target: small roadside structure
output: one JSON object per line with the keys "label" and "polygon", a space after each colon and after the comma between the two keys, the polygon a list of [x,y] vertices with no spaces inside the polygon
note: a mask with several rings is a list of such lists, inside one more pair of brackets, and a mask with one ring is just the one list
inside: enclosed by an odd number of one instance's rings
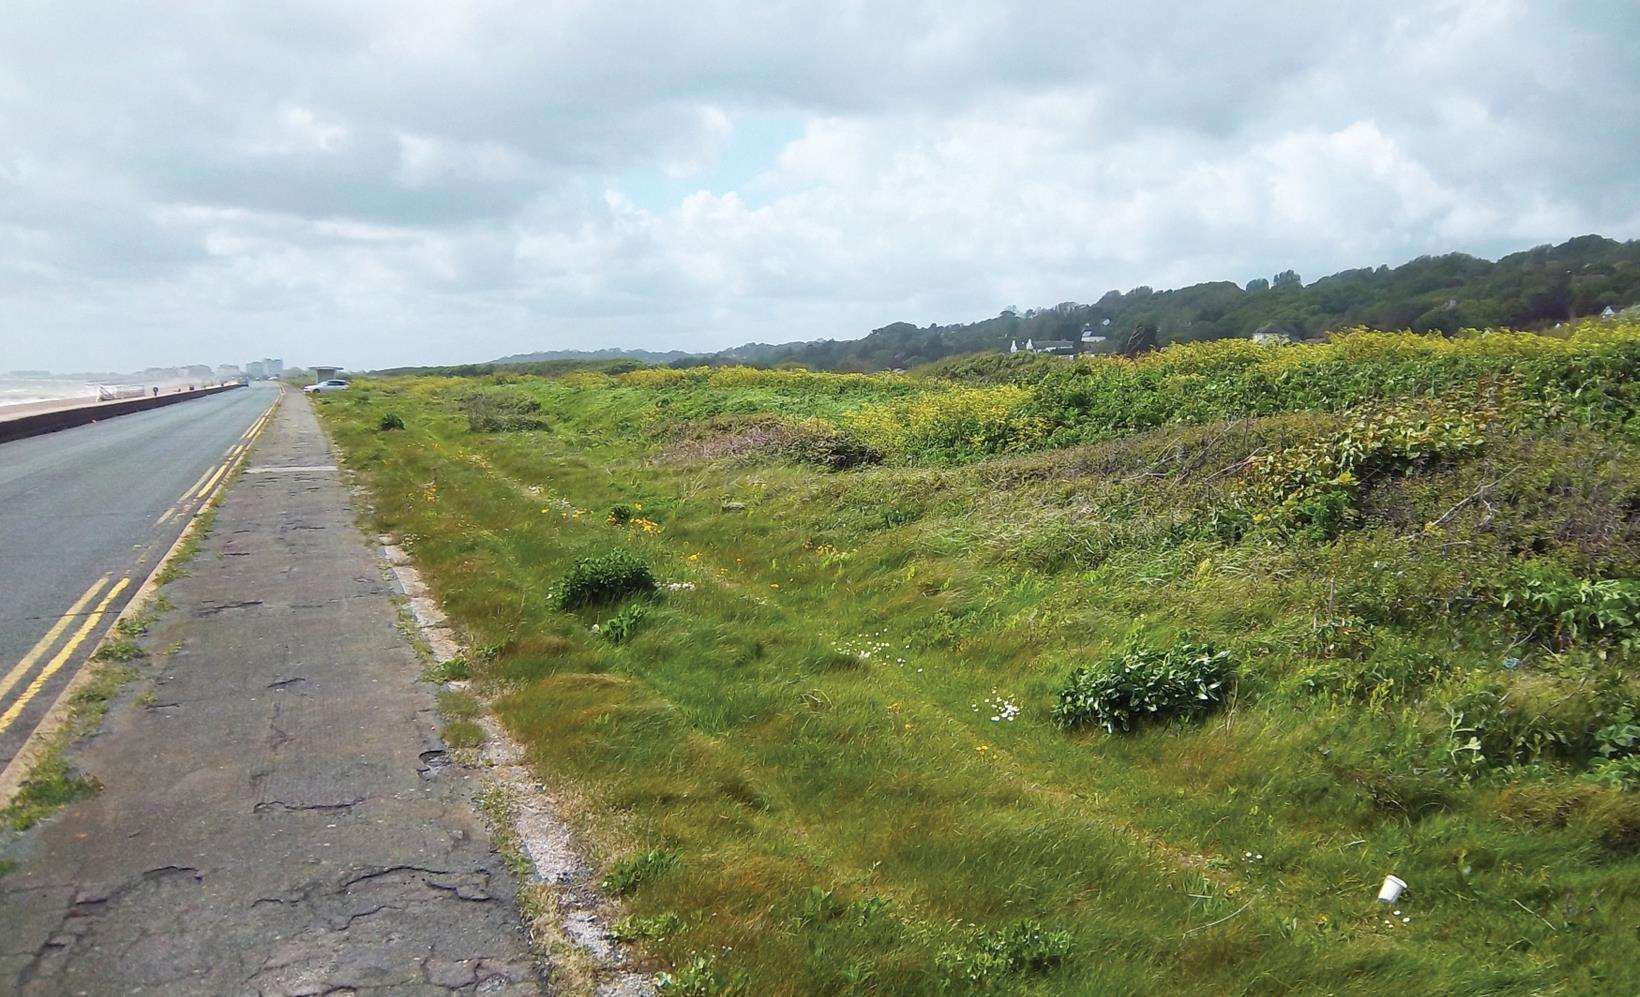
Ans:
{"label": "small roadside structure", "polygon": [[340,372],[343,368],[339,366],[331,366],[313,365],[312,369],[314,376],[314,383],[320,383],[331,380],[337,379]]}

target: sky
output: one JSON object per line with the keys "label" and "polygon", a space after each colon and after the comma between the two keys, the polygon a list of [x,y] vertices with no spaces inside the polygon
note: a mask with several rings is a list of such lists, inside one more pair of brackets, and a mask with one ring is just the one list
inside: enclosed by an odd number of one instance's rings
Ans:
{"label": "sky", "polygon": [[1265,276],[1293,267],[1305,277],[1454,250],[1492,257],[1590,232],[1622,239],[1640,237],[1640,5],[1629,0],[1298,3],[885,2],[307,2],[12,0],[0,22],[0,368],[109,369],[274,357],[357,368],[476,361],[532,350],[621,347],[704,350],[746,343],[855,337],[894,321],[953,323],[1130,288]]}

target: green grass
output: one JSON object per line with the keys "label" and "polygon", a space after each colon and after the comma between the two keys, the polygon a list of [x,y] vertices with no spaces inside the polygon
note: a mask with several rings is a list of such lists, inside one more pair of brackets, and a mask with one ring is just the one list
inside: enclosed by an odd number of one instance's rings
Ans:
{"label": "green grass", "polygon": [[60,751],[52,751],[45,754],[23,783],[14,799],[0,814],[0,822],[14,831],[26,830],[70,803],[95,793],[100,789],[100,784],[93,778],[82,775],[68,766]]}
{"label": "green grass", "polygon": [[[1061,382],[1002,399],[919,378],[742,371],[362,381],[316,405],[374,496],[376,528],[399,535],[476,650],[468,669],[545,777],[559,785],[609,876],[633,855],[671,855],[665,871],[620,882],[633,918],[677,917],[644,943],[692,987],[740,985],[755,993],[941,992],[978,964],[995,988],[1036,993],[1303,990],[1426,993],[1632,992],[1640,948],[1640,801],[1590,779],[1595,731],[1637,696],[1622,584],[1640,574],[1640,437],[1634,418],[1633,328],[1604,329],[1583,345],[1501,335],[1450,348],[1399,340],[1298,348],[1257,362],[1348,377],[1337,358],[1367,355],[1342,408],[1287,387],[1270,406],[1240,351],[1169,351],[1135,373],[1091,371],[1077,387],[1153,395],[1160,424],[1121,427]],[[1056,726],[1051,713],[1069,676],[1138,644],[1163,648],[1189,641],[1227,650],[1235,674],[1211,708],[1115,734]],[[630,550],[661,583],[622,642],[594,633],[635,600],[560,611],[558,587],[576,559]],[[884,463],[838,472],[791,442],[867,433]],[[1422,405],[1411,424],[1389,412],[1393,449],[1353,450],[1352,421],[1386,403]],[[485,405],[529,413],[536,430],[474,431],[465,397],[503,391]],[[1559,626],[1568,593],[1601,591],[1610,625]],[[1509,390],[1481,399],[1452,365],[1509,366]],[[1412,886],[1392,924],[1372,897],[1392,871]],[[886,432],[881,414],[910,404],[920,436]],[[1053,432],[1012,421],[1061,402]],[[1260,455],[1291,453],[1312,463],[1269,468]],[[405,431],[376,432],[385,413],[403,414]],[[1461,421],[1463,447],[1444,446],[1451,418]],[[1589,384],[1570,404],[1562,386],[1575,375]]]}

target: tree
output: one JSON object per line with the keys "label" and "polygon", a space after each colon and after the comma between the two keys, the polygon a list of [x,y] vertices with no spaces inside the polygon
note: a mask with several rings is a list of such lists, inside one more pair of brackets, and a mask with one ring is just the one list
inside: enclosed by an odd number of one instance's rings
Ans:
{"label": "tree", "polygon": [[1120,352],[1125,357],[1132,358],[1142,352],[1156,348],[1158,339],[1158,331],[1156,325],[1148,322],[1139,324],[1125,336]]}

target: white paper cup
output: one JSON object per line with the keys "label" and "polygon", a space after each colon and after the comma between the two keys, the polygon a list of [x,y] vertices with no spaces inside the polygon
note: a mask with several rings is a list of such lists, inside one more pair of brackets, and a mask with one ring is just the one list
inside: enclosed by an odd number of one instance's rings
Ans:
{"label": "white paper cup", "polygon": [[1407,886],[1406,882],[1393,875],[1388,875],[1385,880],[1378,894],[1378,901],[1388,904],[1393,904],[1398,900]]}

